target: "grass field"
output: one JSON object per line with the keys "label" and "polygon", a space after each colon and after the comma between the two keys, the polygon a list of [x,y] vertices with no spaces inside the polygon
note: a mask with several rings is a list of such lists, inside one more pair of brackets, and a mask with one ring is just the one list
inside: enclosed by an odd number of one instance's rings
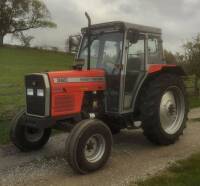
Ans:
{"label": "grass field", "polygon": [[60,70],[67,69],[71,66],[72,62],[72,57],[63,53],[58,53],[42,51],[30,49],[25,49],[17,48],[19,49],[9,48],[0,48],[0,119],[2,120],[11,118],[14,115],[12,114],[21,107],[23,107],[25,102],[24,97],[24,75],[29,73],[56,70]]}
{"label": "grass field", "polygon": [[[200,184],[200,154],[196,154],[192,156],[189,159],[177,162],[176,165],[173,166],[166,171],[163,172],[159,175],[152,178],[145,180],[147,181],[142,181],[137,183],[138,186],[199,186]],[[129,185],[132,186],[136,185],[133,183]]]}
{"label": "grass field", "polygon": [[43,51],[33,49],[13,48],[8,47],[4,48],[0,48],[0,144],[4,144],[8,142],[9,121],[17,111],[25,105],[24,92],[24,75],[29,73],[38,72],[69,69],[72,64],[73,57],[64,53],[53,52]]}

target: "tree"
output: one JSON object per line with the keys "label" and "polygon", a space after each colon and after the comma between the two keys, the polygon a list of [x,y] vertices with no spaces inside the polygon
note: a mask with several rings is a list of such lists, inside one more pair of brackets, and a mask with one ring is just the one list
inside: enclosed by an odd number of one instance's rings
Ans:
{"label": "tree", "polygon": [[171,52],[166,50],[164,50],[164,54],[165,60],[167,64],[177,64],[177,60],[175,55]]}
{"label": "tree", "polygon": [[4,39],[5,35],[10,34],[12,34],[20,32],[31,29],[41,28],[45,28],[47,27],[51,28],[56,27],[56,24],[51,21],[50,17],[50,13],[45,5],[42,1],[38,0],[0,0],[0,46],[4,45],[3,44]]}
{"label": "tree", "polygon": [[14,37],[19,40],[22,44],[22,46],[26,47],[30,47],[30,43],[34,38],[34,36],[24,34],[23,32],[19,32],[17,33],[16,34],[15,32]]}
{"label": "tree", "polygon": [[199,93],[199,90],[198,83],[200,76],[200,67],[199,69],[200,63],[200,34],[197,34],[197,35],[193,40],[186,43],[183,47],[185,50],[184,58],[186,70],[187,70],[188,74],[196,76],[195,77],[194,85],[195,93],[198,97]]}

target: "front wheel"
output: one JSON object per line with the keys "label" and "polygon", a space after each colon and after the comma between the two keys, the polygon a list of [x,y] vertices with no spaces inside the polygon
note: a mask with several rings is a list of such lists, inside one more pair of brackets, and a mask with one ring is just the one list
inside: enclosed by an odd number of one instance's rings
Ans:
{"label": "front wheel", "polygon": [[50,137],[51,133],[51,129],[50,128],[46,129],[41,129],[35,128],[28,126],[26,126],[25,120],[26,114],[25,116],[25,111],[22,111],[16,115],[13,119],[11,123],[10,138],[14,145],[22,151],[26,152],[30,151],[37,150],[41,149],[48,141]]}
{"label": "front wheel", "polygon": [[188,111],[188,105],[187,101],[185,88],[182,79],[178,76],[171,74],[162,74],[155,79],[151,81],[144,87],[143,92],[141,99],[141,105],[140,109],[142,113],[142,125],[145,136],[152,142],[156,144],[163,145],[168,145],[173,143],[178,140],[180,135],[183,134],[183,131],[186,126],[186,123]]}
{"label": "front wheel", "polygon": [[94,171],[102,167],[107,161],[109,157],[111,152],[112,142],[112,135],[109,128],[102,122],[99,120],[94,120],[88,119],[90,120],[86,120],[82,121],[75,126],[68,137],[66,142],[65,155],[68,162],[73,169],[77,172],[83,174]]}

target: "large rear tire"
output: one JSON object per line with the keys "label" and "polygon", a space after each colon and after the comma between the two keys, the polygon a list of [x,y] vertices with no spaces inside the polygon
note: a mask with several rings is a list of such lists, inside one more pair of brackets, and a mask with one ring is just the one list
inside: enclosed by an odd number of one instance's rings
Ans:
{"label": "large rear tire", "polygon": [[102,122],[102,121],[94,119],[96,120],[87,119],[89,120],[84,120],[77,124],[73,129],[68,137],[66,141],[65,154],[65,156],[68,162],[73,169],[75,171],[79,173],[84,174],[97,170],[104,166],[110,156],[112,144],[112,135],[109,128]]}
{"label": "large rear tire", "polygon": [[167,145],[172,144],[178,140],[180,135],[183,134],[183,131],[186,126],[187,117],[188,111],[188,105],[185,88],[183,81],[181,77],[171,74],[161,74],[156,78],[152,80],[146,85],[144,86],[143,91],[141,98],[140,105],[140,109],[142,116],[142,127],[145,135],[152,143],[160,145]]}
{"label": "large rear tire", "polygon": [[11,123],[10,136],[10,138],[14,145],[22,151],[25,152],[41,149],[48,141],[50,137],[51,133],[51,129],[50,128],[46,129],[39,129],[27,126],[26,127],[25,119],[26,115],[24,110],[20,112],[13,118],[13,119]]}

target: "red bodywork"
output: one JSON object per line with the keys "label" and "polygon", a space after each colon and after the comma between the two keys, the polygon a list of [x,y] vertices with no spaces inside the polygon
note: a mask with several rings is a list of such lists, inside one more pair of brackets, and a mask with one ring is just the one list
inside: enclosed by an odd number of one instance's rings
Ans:
{"label": "red bodywork", "polygon": [[[77,70],[67,71],[49,72],[48,75],[50,80],[51,98],[51,116],[54,117],[59,117],[63,116],[76,114],[81,112],[81,110],[84,94],[85,92],[96,91],[102,91],[106,89],[105,81],[95,81],[95,78],[101,78],[105,79],[105,74],[104,70],[99,69],[97,70],[92,70],[88,71],[88,70],[79,71]],[[84,79],[87,79],[88,77],[89,81],[85,83]],[[60,82],[56,82],[56,78],[61,80]],[[94,79],[94,81],[91,80]]]}
{"label": "red bodywork", "polygon": [[[99,91],[103,91],[106,89],[105,76],[105,71],[101,69],[94,69],[90,70],[85,70],[79,71],[77,70],[67,71],[49,72],[48,75],[50,80],[51,104],[51,116],[53,117],[57,117],[68,116],[80,113],[81,111],[83,101],[84,93],[86,92]],[[149,65],[148,72],[148,74],[152,74],[163,70],[167,68],[174,69],[178,66],[174,65],[162,64],[152,64],[154,65]],[[101,81],[92,81],[92,78],[102,78],[105,80]],[[55,82],[55,79],[61,79],[61,81]],[[82,79],[87,79],[87,78],[91,80],[89,81],[85,81]],[[66,79],[71,80],[69,81],[65,81]]]}
{"label": "red bodywork", "polygon": [[174,64],[151,64],[153,65],[149,65],[148,72],[149,74],[157,72],[162,70],[163,68],[168,67],[176,67],[176,65]]}

